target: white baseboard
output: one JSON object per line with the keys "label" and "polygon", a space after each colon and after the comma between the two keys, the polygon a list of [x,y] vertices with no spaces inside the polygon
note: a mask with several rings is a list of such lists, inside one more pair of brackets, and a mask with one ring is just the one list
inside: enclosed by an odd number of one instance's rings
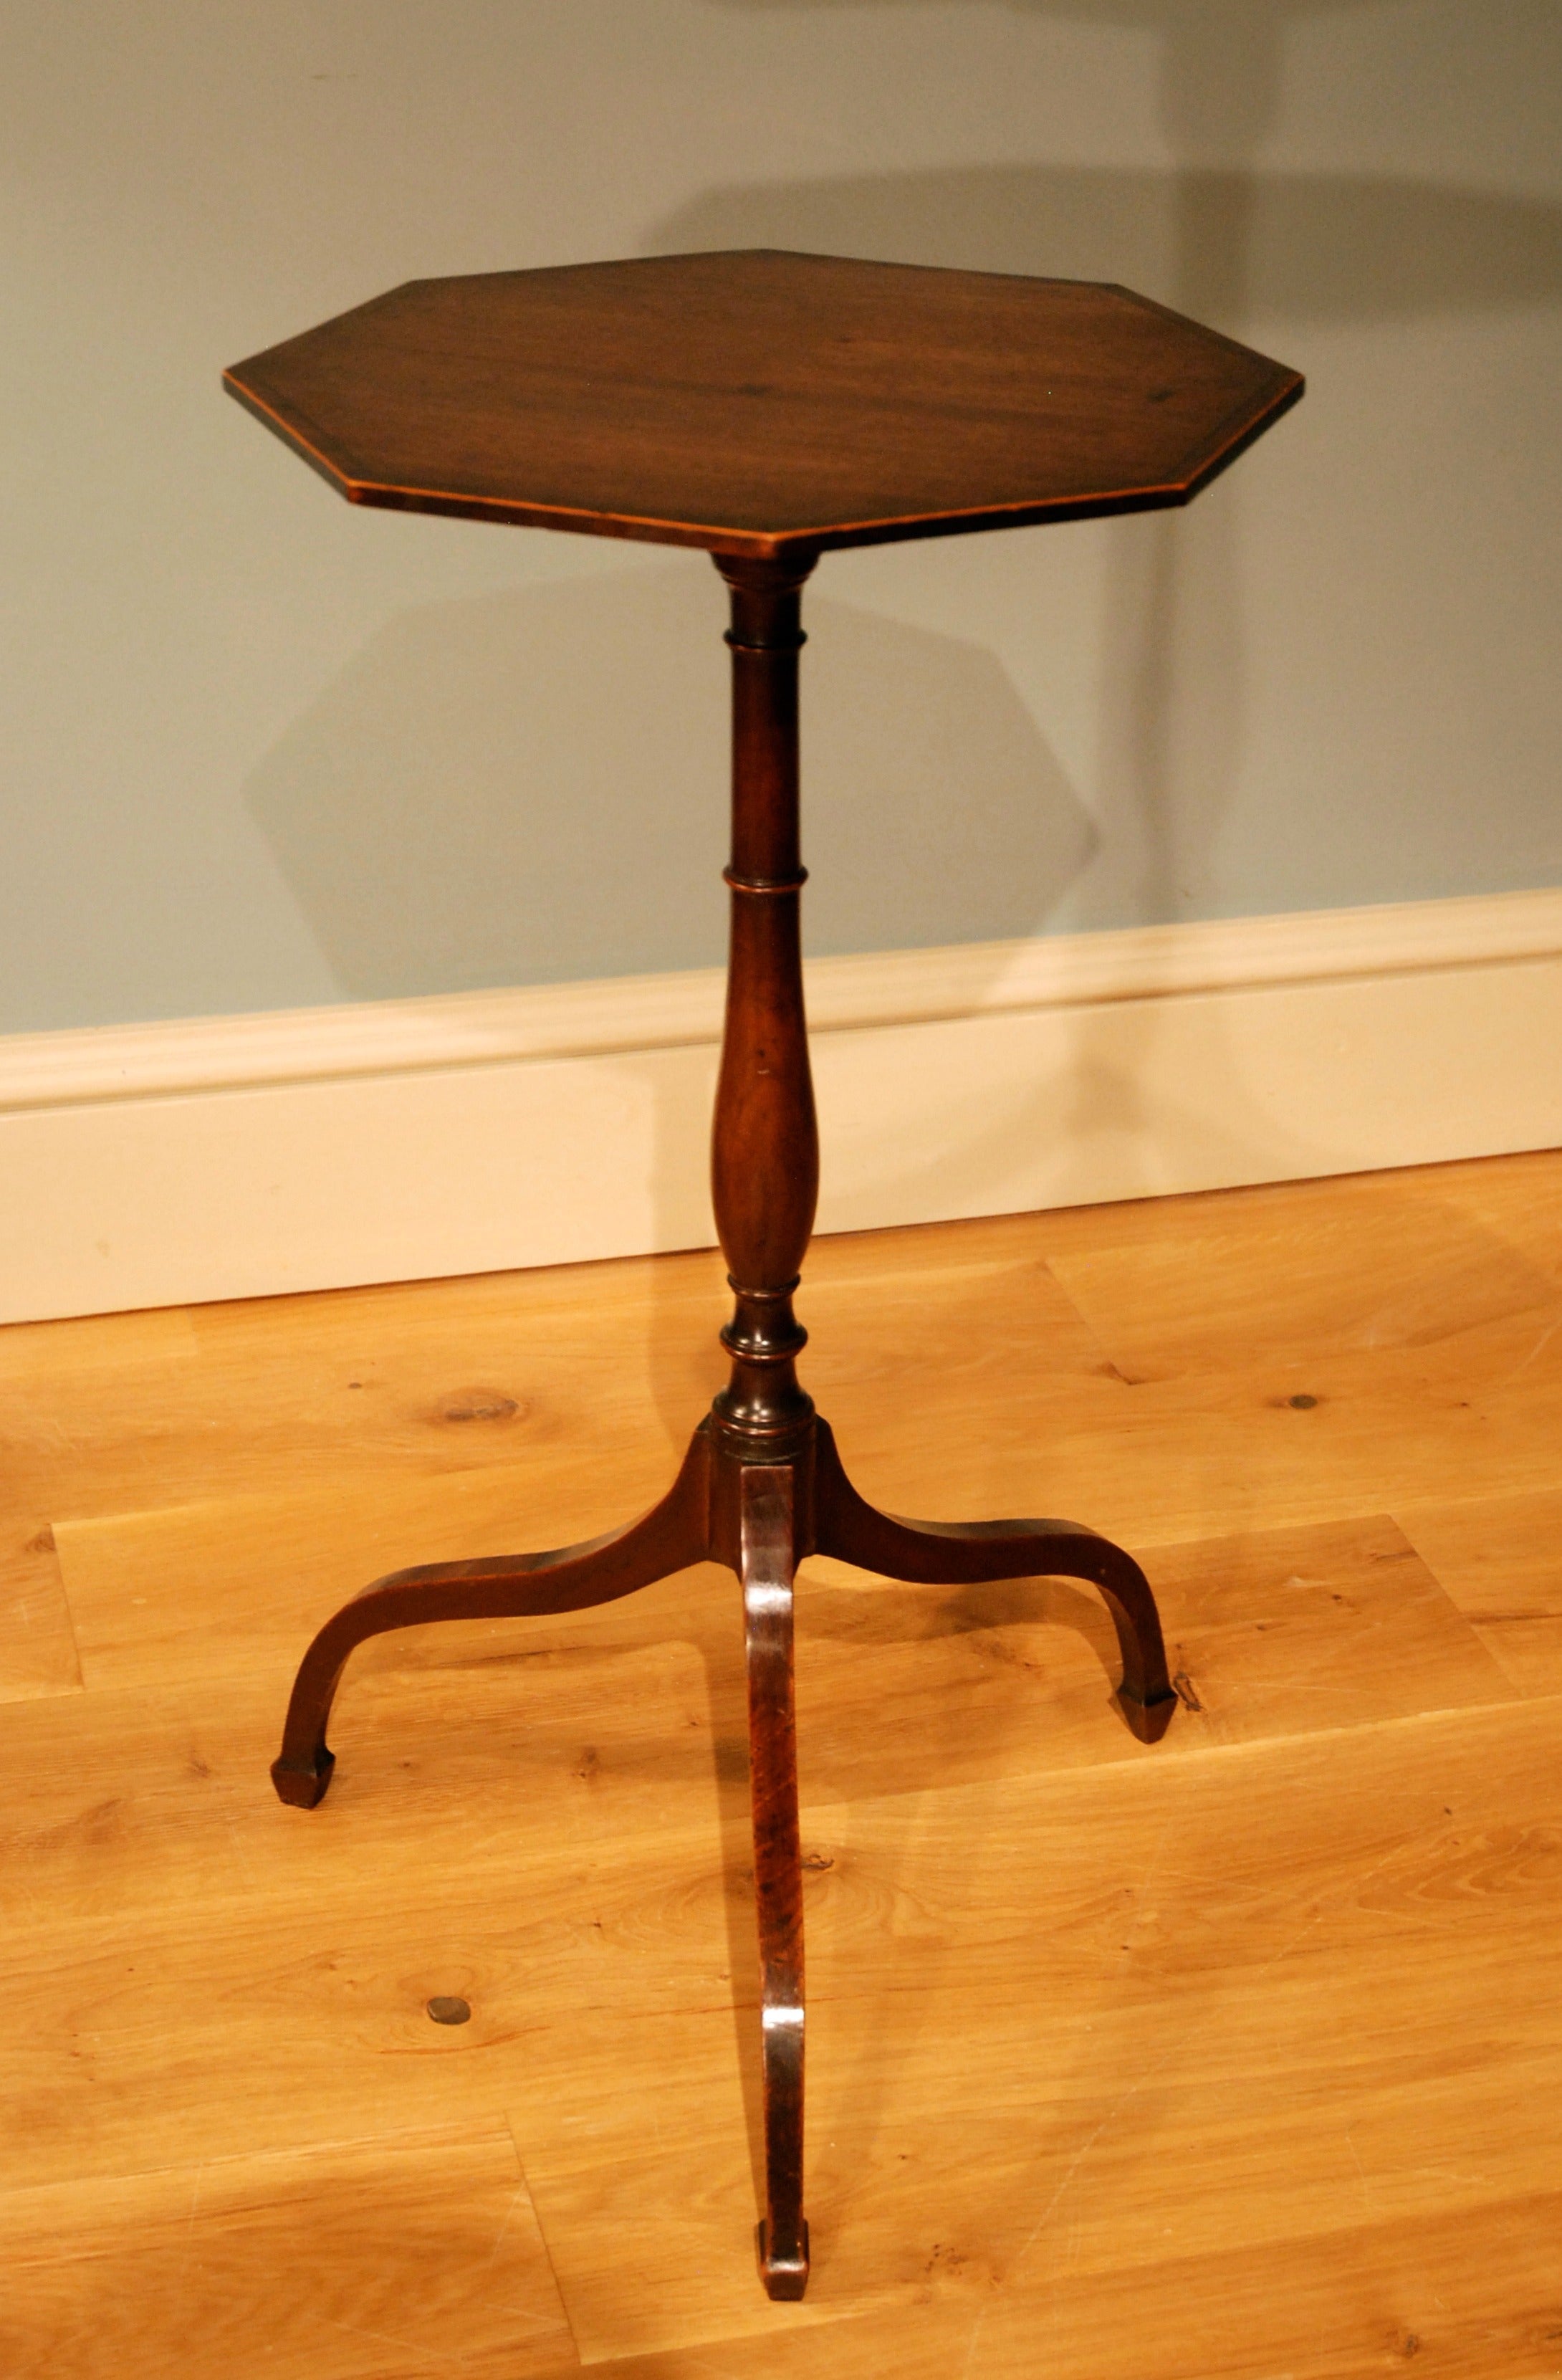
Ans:
{"label": "white baseboard", "polygon": [[[7,1217],[0,1250],[0,1320],[17,1320],[587,1259],[711,1244],[706,1151],[720,1015],[720,974],[700,973],[0,1039],[0,1163]],[[1416,1163],[1562,1144],[1562,890],[815,961],[807,980],[825,1162],[818,1229],[845,1231]]]}

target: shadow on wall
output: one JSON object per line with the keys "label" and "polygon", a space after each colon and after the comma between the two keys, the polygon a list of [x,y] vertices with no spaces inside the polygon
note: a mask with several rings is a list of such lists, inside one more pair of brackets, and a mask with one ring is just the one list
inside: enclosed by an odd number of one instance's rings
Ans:
{"label": "shadow on wall", "polygon": [[[266,759],[248,787],[250,806],[349,997],[374,998],[715,965],[723,943],[727,708],[722,594],[708,563],[694,556],[414,611],[387,625]],[[1163,121],[1177,164],[1168,171],[1024,163],[709,189],[648,229],[646,252],[763,243],[927,263],[1122,281],[1241,336],[1254,321],[1360,324],[1523,304],[1562,290],[1562,208],[1394,177],[1262,173],[1255,165],[1277,114],[1283,26],[1282,6],[1058,3],[1051,12],[1163,28]],[[1090,859],[1097,834],[1000,664],[983,648],[833,602],[822,589],[809,598],[805,722],[809,943],[817,951],[863,951],[1022,935],[1042,928]],[[1099,835],[1139,856],[1127,922],[1197,912],[1241,769],[1247,670],[1233,501],[1241,472],[1184,516],[1108,524]],[[1197,1143],[1207,1167],[1241,1180],[1249,1141],[1275,1142],[1274,1089],[1215,1037],[1193,1052],[1150,1003],[1086,1023],[1053,1080],[1023,1084],[999,1111],[985,1084],[936,1149],[889,1154],[862,1222],[986,1200],[1015,1149],[1056,1144],[1067,1153],[1058,1195],[1099,1196],[1093,1151]],[[652,1052],[625,1062],[650,1085],[660,1245],[687,1244],[688,1177],[706,1128],[703,1087]],[[1330,1154],[1297,1147],[1290,1170],[1314,1172]],[[721,0],[721,5],[799,8],[831,0]]]}
{"label": "shadow on wall", "polygon": [[[710,189],[664,221],[647,246],[656,254],[721,246],[769,245],[965,268],[1120,281],[1240,336],[1253,316],[1292,323],[1368,322],[1520,304],[1562,292],[1562,207],[1402,181],[1316,175],[1256,176],[1221,165],[1169,170],[1010,165]],[[1246,678],[1233,490],[1221,482],[1186,514],[1141,516],[1108,525],[1108,570],[1103,622],[1105,702],[1095,813],[1120,886],[1108,923],[1160,922],[1221,911],[1217,851],[1242,760]],[[1389,880],[1355,889],[1358,899],[1409,898],[1415,886]],[[1304,406],[1299,434],[1314,435]]]}
{"label": "shadow on wall", "polygon": [[[422,607],[388,623],[265,759],[246,787],[248,804],[348,997],[370,999],[714,965],[724,958],[728,778],[725,595],[708,562],[692,556],[679,563]],[[804,714],[808,944],[820,954],[1019,936],[1036,930],[1094,850],[1093,827],[998,660],[980,647],[816,597],[809,603]]]}
{"label": "shadow on wall", "polygon": [[[249,803],[348,997],[386,997],[717,964],[722,953],[726,703],[720,593],[707,565],[679,562],[418,609],[388,625],[266,759],[248,787]],[[1108,523],[1099,779],[1091,822],[996,657],[973,643],[885,620],[811,592],[804,716],[809,946],[818,953],[993,940],[1041,930],[1099,844],[1112,865],[1084,903],[1091,923],[1121,924],[1219,912],[1217,854],[1243,760],[1246,669],[1233,493],[1223,482],[1189,513]],[[1162,28],[1162,117],[1181,164],[1169,171],[1019,164],[709,189],[654,227],[646,252],[763,243],[938,264],[1120,280],[1241,334],[1254,314],[1292,322],[1372,321],[1520,303],[1562,290],[1562,208],[1386,177],[1259,174],[1250,164],[1277,112],[1284,23],[1306,0],[1011,0],[1062,15]],[[722,6],[805,9],[836,0],[718,0]],[[1384,882],[1338,897],[1402,898],[1416,888]]]}
{"label": "shadow on wall", "polygon": [[[646,246],[654,254],[720,246],[772,245],[943,266],[1122,282],[1238,337],[1254,322],[1362,323],[1521,305],[1562,292],[1562,206],[1389,176],[1265,172],[1253,164],[1279,113],[1286,20],[1346,9],[1358,0],[1008,0],[1015,11],[1160,30],[1160,117],[1179,164],[1168,170],[1016,164],[710,189],[661,222]],[[1241,766],[1247,674],[1232,492],[1222,482],[1186,515],[1147,515],[1110,524],[1103,641],[1106,701],[1094,811],[1118,887],[1100,923],[1152,923],[1220,913],[1230,902],[1217,880],[1217,853]],[[900,7],[908,0],[714,0],[721,7],[799,12],[839,6]],[[1419,887],[1386,876],[1381,882],[1340,886],[1339,900],[1412,898]],[[1314,437],[1315,406],[1279,435]],[[1284,358],[1306,370],[1305,342]]]}
{"label": "shadow on wall", "polygon": [[648,254],[763,244],[940,266],[1121,282],[1241,336],[1251,318],[1340,322],[1375,321],[1546,299],[1562,291],[1562,206],[1389,178],[1309,174],[1252,174],[1223,167],[1159,170],[1120,167],[1006,165],[709,189],[663,221],[647,245]]}
{"label": "shadow on wall", "polygon": [[[959,268],[1119,281],[1239,336],[1254,322],[1368,323],[1521,305],[1562,292],[1562,207],[1390,176],[1258,172],[1253,164],[1277,115],[1285,19],[1313,7],[1245,0],[1011,0],[1052,14],[1162,29],[1162,121],[1179,164],[1169,170],[1034,164],[949,168],[709,189],[655,226],[647,252],[762,244]],[[1149,923],[1211,909],[1211,864],[1241,763],[1246,676],[1232,487],[1224,482],[1190,513],[1110,523],[1097,818],[1103,844],[1138,855],[1131,915]],[[1080,1167],[1076,1196],[1096,1196],[1094,1157],[1105,1143],[1138,1157],[1193,1139],[1212,1177],[1251,1179],[1250,1140],[1257,1139],[1271,1169],[1279,1121],[1240,1052],[1209,1046],[1200,1053],[1201,1097],[1186,1113],[1168,1074],[1168,1026],[1152,1006],[1085,1024],[1071,1068],[997,1115],[975,1104],[967,1129],[869,1185],[865,1215],[836,1221],[882,1220],[887,1209],[957,1212],[998,1181],[1015,1148],[1056,1144]],[[717,0],[720,6],[798,10],[866,0]],[[1295,1146],[1291,1171],[1326,1170],[1329,1152]],[[1398,897],[1388,886],[1355,897]]]}
{"label": "shadow on wall", "polygon": [[[1387,176],[1265,173],[1253,163],[1279,115],[1287,20],[1347,12],[1372,0],[1008,0],[1017,13],[1160,29],[1160,119],[1180,165],[1171,171],[1038,166],[963,169],[707,194],[660,227],[657,252],[720,241],[788,244],[967,268],[1123,281],[1237,334],[1253,312],[1295,321],[1378,319],[1447,308],[1512,304],[1562,288],[1562,208]],[[804,12],[839,6],[903,7],[909,0],[715,0],[727,8]]]}

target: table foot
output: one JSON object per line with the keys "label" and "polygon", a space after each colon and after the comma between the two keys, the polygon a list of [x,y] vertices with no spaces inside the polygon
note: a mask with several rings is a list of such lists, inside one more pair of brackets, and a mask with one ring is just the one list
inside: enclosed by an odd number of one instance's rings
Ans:
{"label": "table foot", "polygon": [[801,2223],[799,2238],[787,2252],[772,2254],[769,2242],[770,2237],[769,2225],[763,2221],[757,2226],[757,2240],[760,2274],[768,2295],[775,2301],[798,2301],[805,2295],[809,2271],[809,2236],[806,2221]]}
{"label": "table foot", "polygon": [[1167,1731],[1180,1699],[1174,1689],[1148,1702],[1141,1700],[1120,1687],[1114,1700],[1132,1733],[1143,1743],[1153,1744],[1160,1741]]}
{"label": "table foot", "polygon": [[324,1736],[345,1660],[359,1644],[377,1634],[435,1621],[549,1614],[583,1609],[618,1598],[707,1558],[708,1548],[708,1438],[697,1431],[677,1479],[666,1497],[640,1519],[615,1532],[560,1550],[426,1565],[396,1572],[370,1585],[325,1623],[306,1653],[296,1678],[272,1780],[283,1802],[300,1807],[314,1807],[324,1798],[335,1763]]}
{"label": "table foot", "polygon": [[311,1765],[295,1767],[284,1756],[272,1763],[271,1774],[277,1795],[287,1805],[311,1809],[323,1799],[330,1783],[334,1765],[334,1755],[323,1742],[324,1716],[319,1722],[319,1739],[315,1744]]}
{"label": "table foot", "polygon": [[915,1522],[880,1512],[864,1500],[847,1476],[827,1423],[816,1423],[815,1506],[817,1551],[889,1577],[924,1584],[963,1585],[1031,1576],[1074,1576],[1097,1587],[1114,1621],[1123,1670],[1116,1702],[1132,1733],[1151,1743],[1164,1735],[1178,1701],[1169,1679],[1157,1609],[1142,1569],[1125,1550],[1081,1524],[1057,1520],[1002,1520],[966,1524]]}

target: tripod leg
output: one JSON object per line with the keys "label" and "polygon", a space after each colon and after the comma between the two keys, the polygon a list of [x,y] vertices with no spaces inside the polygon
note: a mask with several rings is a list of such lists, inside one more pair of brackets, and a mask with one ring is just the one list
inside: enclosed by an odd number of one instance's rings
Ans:
{"label": "tripod leg", "polygon": [[816,1519],[817,1551],[890,1577],[927,1584],[964,1584],[1029,1576],[1074,1576],[1097,1586],[1114,1621],[1122,1664],[1119,1704],[1132,1733],[1147,1743],[1163,1736],[1178,1702],[1169,1682],[1158,1611],[1144,1572],[1126,1551],[1078,1524],[1054,1520],[1008,1520],[969,1524],[918,1523],[881,1512],[866,1501],[847,1478],[828,1425],[819,1420],[817,1429]]}
{"label": "tripod leg", "polygon": [[653,1510],[622,1529],[561,1550],[426,1565],[392,1573],[367,1587],[327,1621],[305,1654],[293,1687],[281,1753],[271,1772],[281,1800],[304,1808],[318,1805],[328,1787],[335,1758],[324,1742],[326,1726],[345,1663],[354,1648],[373,1635],[424,1622],[464,1618],[536,1615],[583,1609],[612,1600],[708,1558],[708,1440],[697,1430],[673,1488]]}
{"label": "tripod leg", "polygon": [[742,1473],[740,1519],[741,1574],[745,1609],[757,1906],[760,1961],[766,2209],[757,2237],[763,2281],[771,2299],[802,2298],[809,2273],[808,2230],[803,2216],[804,2048],[805,2023],[803,1919],[793,1676],[794,1536],[793,1472],[787,1466],[745,1465]]}

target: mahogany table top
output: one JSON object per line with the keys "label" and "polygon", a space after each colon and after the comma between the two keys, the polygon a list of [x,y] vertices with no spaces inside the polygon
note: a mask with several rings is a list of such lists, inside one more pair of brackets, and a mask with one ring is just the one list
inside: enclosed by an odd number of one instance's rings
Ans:
{"label": "mahogany table top", "polygon": [[888,264],[771,250],[739,250],[412,282],[231,368],[228,389],[355,503],[573,529],[761,557],[1181,504],[1302,395],[1299,373],[1117,285]]}

